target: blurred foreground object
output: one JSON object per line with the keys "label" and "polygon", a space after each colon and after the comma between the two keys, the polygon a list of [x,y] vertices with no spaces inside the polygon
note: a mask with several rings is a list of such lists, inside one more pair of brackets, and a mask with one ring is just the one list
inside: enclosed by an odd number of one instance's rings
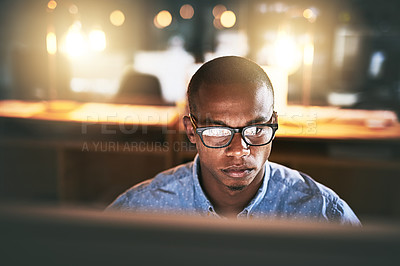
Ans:
{"label": "blurred foreground object", "polygon": [[400,228],[398,224],[374,224],[360,228],[337,226],[331,224],[295,223],[285,221],[227,220],[179,216],[159,216],[140,213],[125,214],[117,213],[106,213],[85,209],[57,208],[36,206],[0,205],[0,223],[2,262],[6,265],[23,265],[40,263],[40,265],[109,265],[134,263],[140,265],[172,265],[185,261],[193,265],[205,265],[211,261],[213,265],[254,265],[267,262],[273,265],[398,265],[400,258]]}

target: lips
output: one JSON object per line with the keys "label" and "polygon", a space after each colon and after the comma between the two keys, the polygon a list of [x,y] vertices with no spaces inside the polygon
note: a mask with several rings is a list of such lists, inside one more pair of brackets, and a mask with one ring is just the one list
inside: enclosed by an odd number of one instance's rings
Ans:
{"label": "lips", "polygon": [[230,177],[235,178],[242,178],[247,176],[255,169],[242,166],[238,166],[240,167],[234,166],[223,169],[221,171]]}

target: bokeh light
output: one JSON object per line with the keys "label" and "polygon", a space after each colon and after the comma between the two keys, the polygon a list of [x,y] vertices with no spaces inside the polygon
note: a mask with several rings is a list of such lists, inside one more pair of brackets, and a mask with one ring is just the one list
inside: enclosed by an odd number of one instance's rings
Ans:
{"label": "bokeh light", "polygon": [[283,69],[289,73],[287,74],[292,74],[296,72],[299,68],[301,64],[302,51],[300,51],[294,39],[287,34],[287,33],[282,31],[278,33],[278,37],[275,43],[274,53],[275,59],[275,65]]}
{"label": "bokeh light", "polygon": [[236,16],[234,12],[232,11],[224,11],[221,15],[220,19],[221,21],[222,26],[226,28],[230,28],[234,26],[236,22]]}
{"label": "bokeh light", "polygon": [[317,15],[318,14],[311,9],[309,8],[303,11],[303,17],[307,19],[308,21],[312,23],[316,21]]}
{"label": "bokeh light", "polygon": [[109,18],[111,23],[115,26],[121,26],[123,25],[125,21],[125,17],[124,13],[120,10],[114,10],[110,15],[110,17]]}
{"label": "bokeh light", "polygon": [[79,56],[83,54],[87,51],[87,44],[85,40],[85,38],[81,31],[81,23],[79,22],[75,22],[69,29],[69,30],[66,37],[65,44],[65,49],[67,53],[70,57],[75,57]]}
{"label": "bokeh light", "polygon": [[303,12],[303,14],[304,18],[309,19],[313,17],[313,11],[310,9],[305,9]]}
{"label": "bokeh light", "polygon": [[162,10],[155,16],[154,21],[154,25],[158,28],[164,28],[170,25],[172,21],[172,16],[169,11],[165,10]]}
{"label": "bokeh light", "polygon": [[100,30],[94,30],[90,32],[89,37],[90,46],[93,50],[97,51],[101,51],[105,50],[106,46],[106,37],[104,31]]}
{"label": "bokeh light", "polygon": [[224,5],[220,4],[218,5],[217,5],[213,8],[212,12],[214,17],[218,19],[221,17],[222,13],[226,11],[227,9]]}
{"label": "bokeh light", "polygon": [[219,18],[215,18],[213,21],[213,24],[216,29],[223,29],[223,27]]}
{"label": "bokeh light", "polygon": [[194,10],[192,6],[190,4],[187,4],[183,5],[180,9],[180,14],[183,19],[190,19],[192,18],[194,14]]}
{"label": "bokeh light", "polygon": [[57,6],[57,2],[53,0],[52,0],[48,2],[47,6],[50,10],[54,10]]}
{"label": "bokeh light", "polygon": [[351,16],[349,12],[345,11],[346,12],[341,12],[339,15],[339,21],[344,22],[350,22],[351,18]]}
{"label": "bokeh light", "polygon": [[49,32],[46,37],[46,40],[47,52],[52,55],[56,54],[57,50],[57,41],[55,33],[51,32]]}
{"label": "bokeh light", "polygon": [[74,14],[74,15],[78,13],[78,8],[75,4],[71,4],[69,7],[68,11],[70,12],[68,13]]}

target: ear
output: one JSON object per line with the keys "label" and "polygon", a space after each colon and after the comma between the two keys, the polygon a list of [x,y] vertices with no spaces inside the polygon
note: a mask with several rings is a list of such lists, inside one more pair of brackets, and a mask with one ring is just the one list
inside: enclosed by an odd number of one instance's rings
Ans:
{"label": "ear", "polygon": [[[272,117],[272,121],[271,123],[277,124],[278,122],[278,115],[276,111],[273,111]],[[276,133],[273,137],[273,141],[275,139],[276,135]]]}
{"label": "ear", "polygon": [[188,116],[184,116],[183,119],[183,124],[185,128],[186,134],[189,140],[192,144],[196,144],[195,136],[195,132],[192,124],[189,117]]}
{"label": "ear", "polygon": [[278,115],[276,111],[273,111],[272,118],[272,123],[278,123]]}

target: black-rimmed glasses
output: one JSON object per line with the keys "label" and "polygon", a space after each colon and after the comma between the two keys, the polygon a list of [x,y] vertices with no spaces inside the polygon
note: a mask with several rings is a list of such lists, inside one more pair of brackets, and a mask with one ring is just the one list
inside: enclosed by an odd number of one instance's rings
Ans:
{"label": "black-rimmed glasses", "polygon": [[194,115],[189,114],[190,120],[197,134],[199,135],[202,142],[206,147],[213,148],[221,148],[229,146],[233,138],[235,133],[240,133],[243,139],[247,145],[254,146],[261,146],[269,144],[272,140],[279,125],[275,123],[261,124],[257,124],[238,128],[234,128],[222,126],[198,127],[196,123]]}

